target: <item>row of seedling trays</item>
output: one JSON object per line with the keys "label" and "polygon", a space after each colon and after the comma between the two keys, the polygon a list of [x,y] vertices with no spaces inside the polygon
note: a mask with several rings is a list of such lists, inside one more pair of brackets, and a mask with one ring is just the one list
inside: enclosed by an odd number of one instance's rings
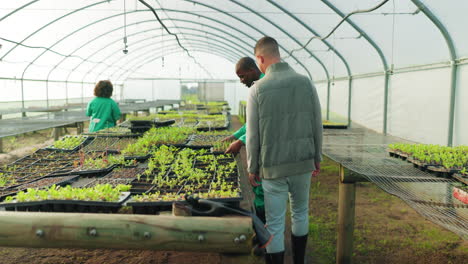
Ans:
{"label": "row of seedling trays", "polygon": [[453,186],[453,196],[465,204],[468,204],[468,170],[468,147],[464,146],[452,147],[448,147],[436,145],[408,144],[396,143],[398,144],[390,144],[388,151],[391,157],[399,158],[408,162],[412,163],[414,167],[418,168],[423,171],[427,171],[435,174],[436,176],[448,178],[452,177],[460,182],[457,186]]}
{"label": "row of seedling trays", "polygon": [[[86,184],[83,188],[94,188],[100,186],[109,186],[112,188],[116,188],[120,186],[128,186],[128,193],[119,197],[118,201],[99,201],[83,201],[66,199],[66,201],[52,200],[46,197],[36,198],[44,200],[9,201],[0,205],[0,207],[13,211],[43,211],[66,212],[116,212],[130,195],[130,193],[147,195],[156,194],[162,198],[160,199],[155,197],[157,201],[145,202],[139,202],[138,198],[128,203],[129,206],[132,206],[135,213],[156,213],[162,210],[168,209],[168,205],[172,204],[173,201],[167,201],[167,197],[171,196],[180,198],[189,189],[198,193],[209,193],[213,184],[217,181],[216,177],[216,173],[211,171],[209,175],[210,182],[206,189],[194,190],[186,187],[192,184],[189,180],[179,177],[177,182],[171,189],[166,186],[158,186],[152,183],[145,181],[146,176],[138,177],[147,169],[143,167],[123,167],[115,168],[111,167],[112,171],[102,178],[98,178]],[[81,176],[89,176],[90,171],[85,172],[83,171],[82,175],[56,176],[47,176],[9,189],[9,195],[16,193],[20,194],[24,196],[24,191],[29,188],[46,188],[51,185],[56,186],[63,186],[77,181]],[[225,178],[232,188],[239,189],[237,172]],[[221,201],[232,203],[237,203],[242,199],[239,192],[237,197],[233,197],[222,199]],[[165,176],[168,178],[177,178],[170,169]],[[151,181],[155,178],[150,175],[148,178]],[[202,167],[198,165],[194,165],[200,169]]]}

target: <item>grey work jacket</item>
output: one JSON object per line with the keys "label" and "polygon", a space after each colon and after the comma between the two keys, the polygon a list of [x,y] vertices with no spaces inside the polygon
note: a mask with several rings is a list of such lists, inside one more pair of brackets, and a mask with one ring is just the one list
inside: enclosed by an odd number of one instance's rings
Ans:
{"label": "grey work jacket", "polygon": [[246,141],[248,165],[248,172],[257,174],[266,179],[272,179],[306,173],[315,170],[315,162],[320,162],[322,158],[322,124],[320,103],[315,87],[308,78],[295,72],[287,63],[281,62],[268,66],[265,77],[255,83],[250,90],[247,106],[247,137]]}

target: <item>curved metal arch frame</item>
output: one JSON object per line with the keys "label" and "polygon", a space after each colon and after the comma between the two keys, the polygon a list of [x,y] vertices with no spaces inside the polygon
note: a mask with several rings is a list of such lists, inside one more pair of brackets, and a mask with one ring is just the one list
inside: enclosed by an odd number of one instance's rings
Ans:
{"label": "curved metal arch frame", "polygon": [[[327,40],[320,39],[322,43],[323,43],[332,51],[337,55],[344,65],[348,74],[348,120],[347,122],[349,127],[351,123],[351,103],[352,81],[352,74],[347,60],[343,57],[341,53],[336,50]],[[270,4],[276,7],[284,13],[286,14],[313,34],[316,36],[320,35],[316,31],[302,21],[296,16],[287,10],[279,4],[271,0],[267,0]],[[329,121],[330,103],[330,89],[327,92],[327,112],[326,117]]]}
{"label": "curved metal arch frame", "polygon": [[[210,52],[217,53],[217,55],[226,59],[230,61],[234,62],[234,58],[227,58],[225,52],[225,50],[211,49],[211,51],[209,47],[199,47],[196,49],[191,49],[192,51],[196,51],[208,53]],[[84,79],[81,81],[82,87],[81,86],[82,99],[82,103],[84,103]],[[173,52],[176,53],[183,53],[183,50],[180,50],[180,48],[178,45],[174,45],[172,46],[177,47],[173,50],[178,52]],[[166,55],[173,54],[174,53],[168,53],[165,51],[166,53],[161,55],[162,56]],[[128,71],[130,70],[129,68]]]}
{"label": "curved metal arch frame", "polygon": [[452,39],[448,31],[443,24],[421,1],[417,0],[411,0],[418,8],[418,9],[422,11],[440,32],[446,42],[449,52],[451,59],[451,79],[450,83],[451,87],[450,96],[449,115],[448,134],[448,146],[452,146],[453,144],[454,125],[455,105],[455,97],[457,89],[457,81],[458,77],[457,72],[458,66],[456,62],[457,56],[455,47]]}
{"label": "curved metal arch frame", "polygon": [[[186,11],[177,10],[171,9],[156,9],[159,10],[163,10],[171,12],[175,12],[182,13],[204,18],[208,20],[213,21],[228,28],[232,29],[249,38],[255,41],[255,39],[247,34],[234,27],[223,22],[212,18],[194,13]],[[99,20],[82,27],[57,42],[57,43],[62,41],[69,36],[88,27],[104,20],[123,15],[125,14],[123,13],[111,16]],[[127,12],[127,14],[131,13],[142,12],[151,12],[148,10],[136,10],[131,12]],[[214,29],[216,28],[208,25],[193,21],[193,23],[209,27],[210,27]],[[307,72],[307,68],[298,61],[298,62]],[[89,41],[83,45],[78,48],[81,48],[91,42],[92,41]],[[248,43],[239,38],[236,38],[240,41],[247,44]],[[72,70],[73,71],[84,62],[84,61]],[[226,31],[218,29],[222,32]],[[67,78],[66,81],[69,77],[71,73],[70,73]],[[84,60],[86,61],[90,56]]]}
{"label": "curved metal arch frame", "polygon": [[[210,44],[205,42],[202,40],[194,39],[190,38],[186,38],[185,37],[184,42],[193,46],[197,46],[199,44],[204,44],[206,43],[208,48],[213,47],[220,48],[218,49],[223,50],[231,57],[229,57],[234,59],[237,57],[242,57],[237,53],[235,53],[231,50],[227,49],[223,46],[212,43]],[[147,56],[147,55],[148,54],[143,52],[143,54],[139,56],[134,57],[128,60],[126,64],[128,65],[135,60],[139,59],[140,57]],[[159,42],[155,42],[149,43],[143,47],[142,48],[142,49],[147,48],[151,48],[157,43],[161,43],[161,41],[157,41]],[[115,72],[109,75],[109,77],[114,77],[112,76],[116,75],[119,70],[116,70]],[[104,71],[103,71],[98,74],[98,76],[103,75],[104,75]],[[121,61],[120,60],[125,58],[126,57],[122,57],[117,60],[117,61]],[[132,66],[127,67],[131,69]]]}
{"label": "curved metal arch frame", "polygon": [[[92,67],[84,77],[83,79],[84,81],[84,79],[88,73],[92,71],[99,65],[97,63],[93,68]],[[103,47],[103,48],[93,53],[92,55],[96,54],[97,52],[105,48],[106,46]],[[121,54],[117,52],[120,50],[118,50],[114,53],[117,54]],[[206,32],[204,33],[211,34],[211,32],[210,32]],[[187,22],[192,22],[188,20],[187,20]],[[199,24],[195,22],[194,22],[194,24]],[[114,62],[114,63],[118,61],[118,60]],[[74,71],[76,69],[75,67]],[[213,28],[215,29],[214,26]],[[239,47],[241,47],[240,45]],[[240,57],[242,57],[241,55]]]}
{"label": "curved metal arch frame", "polygon": [[[239,56],[238,55],[237,53],[233,53],[231,50],[227,51],[224,47],[224,53],[222,54],[225,58],[231,60],[229,61],[233,61],[235,57]],[[94,67],[88,71],[84,76],[81,82],[84,82],[84,80],[88,74],[94,70]],[[155,42],[154,42],[149,45],[142,47],[144,48],[148,46],[154,46]],[[46,89],[47,97],[48,99],[48,87],[46,84]],[[148,40],[148,39],[152,39],[155,37],[149,37],[141,41]],[[163,40],[166,42],[170,42],[174,40],[175,39],[172,39],[168,40]],[[127,69],[120,67],[115,66],[118,68],[125,71]],[[120,52],[120,49],[118,49],[113,53],[117,53]],[[102,72],[97,75],[97,76],[101,76],[103,74],[103,70]],[[68,92],[68,86],[66,86],[66,92]],[[143,33],[149,30],[145,30],[140,33]],[[199,35],[198,36],[205,38],[205,36]],[[163,42],[158,40],[157,44],[158,43]],[[120,38],[119,40],[118,40],[112,43],[114,43],[118,41],[120,41]],[[112,76],[116,73],[114,73],[109,76]],[[47,80],[49,80],[47,78],[46,83],[47,84],[48,84]],[[158,30],[159,28],[157,29],[152,29],[154,30]],[[106,45],[105,47],[101,49],[103,49],[107,47]],[[67,81],[66,84],[68,82],[68,78],[67,77]]]}
{"label": "curved metal arch frame", "polygon": [[[232,49],[232,50],[229,51],[233,51],[235,50],[239,52],[237,53],[233,53],[235,52],[231,53],[239,58],[242,57],[246,54],[249,54],[247,53],[243,53],[247,51],[247,50],[245,47],[243,52],[242,50],[241,50],[231,46],[232,45],[219,41],[215,41],[215,39],[213,38],[201,35],[190,33],[185,32],[183,34],[196,36],[202,38],[206,38],[213,41],[214,42],[208,42],[207,40],[207,43],[219,43],[225,45],[226,45]],[[121,57],[112,63],[116,63],[125,57]],[[112,52],[115,54],[119,54],[120,48],[119,50]],[[186,29],[193,30],[197,30],[199,29],[192,28],[188,28]],[[204,32],[210,35],[213,33]],[[172,41],[170,40],[164,40],[161,42],[168,41]],[[179,28],[183,28],[185,29],[187,27],[177,27]],[[95,65],[95,67],[93,67],[93,69],[98,66],[99,65]],[[112,76],[116,73],[114,71],[114,73],[110,75]],[[103,74],[105,72],[102,72],[99,74]],[[216,44],[212,44],[216,46],[218,45]],[[238,46],[242,48],[244,48],[242,46]],[[173,28],[171,27],[170,27],[168,28]],[[152,39],[150,38],[149,38],[147,39]],[[148,46],[143,47],[144,48]]]}
{"label": "curved metal arch frame", "polygon": [[[106,35],[116,31],[125,27],[126,26],[123,26],[116,28],[107,32],[103,33],[87,42],[70,53],[70,55],[72,55],[79,50],[85,46]],[[209,27],[224,33],[239,41],[244,43],[250,47],[248,43],[244,41],[240,38],[230,33],[225,31],[218,28],[213,27]],[[127,25],[127,29],[129,26],[138,25],[148,22],[154,22],[154,20],[144,20],[146,21],[141,21],[137,22]],[[58,63],[52,68],[48,75],[49,76],[54,69],[58,67],[61,63],[65,61],[68,57],[65,57]],[[181,21],[193,23],[193,21],[189,20],[178,20],[176,21]],[[217,35],[211,32],[209,32],[213,35],[215,35],[220,38],[224,38],[223,36]],[[195,30],[201,32],[202,32],[202,31],[191,27],[190,30]],[[129,35],[126,37],[131,36],[135,34],[133,33]],[[157,29],[146,30],[146,32],[148,31],[155,30]],[[164,21],[170,19],[161,19]],[[182,28],[189,29],[189,28],[185,27],[182,27]],[[196,23],[194,23],[198,25],[200,24]],[[181,27],[178,26],[178,28],[181,28]],[[171,19],[169,20],[173,20],[175,19]],[[103,49],[99,49],[99,51],[101,50]],[[117,67],[119,66],[115,66],[113,67]],[[206,33],[204,30],[203,32]]]}
{"label": "curved metal arch frame", "polygon": [[[97,3],[92,4],[94,5],[87,6],[73,11],[59,18],[58,18],[44,26],[40,29],[31,34],[31,36],[35,34],[44,28],[67,16],[91,6],[97,5],[104,2],[99,2]],[[228,25],[224,23],[205,16],[202,16],[198,14],[193,14],[199,17],[203,17],[209,20],[211,20],[227,26]],[[308,73],[309,77],[311,77],[310,73],[306,67],[295,57],[294,58],[298,64],[302,66],[306,71]],[[23,80],[21,84],[22,90],[22,100],[24,105],[24,85]],[[240,21],[240,22],[244,22],[242,20],[223,11],[223,13]],[[25,72],[30,65],[28,65],[28,66],[23,72],[22,78],[20,79],[24,79],[24,76]],[[249,25],[250,27],[258,32],[263,34],[262,32],[255,28]],[[133,12],[140,11],[150,11],[148,10],[137,10]],[[162,10],[170,11],[172,10],[166,9],[159,9]],[[232,26],[228,26],[228,27],[233,28]],[[78,31],[84,28],[84,27],[78,30]],[[72,34],[70,34],[66,36],[70,36]],[[184,12],[187,13],[191,13],[189,12]],[[76,33],[77,31],[73,32]]]}
{"label": "curved metal arch frame", "polygon": [[[150,63],[155,60],[164,56],[168,56],[168,55],[180,53],[180,51],[176,49],[174,49],[175,52],[171,52],[158,55],[158,57],[150,59],[146,58],[145,58],[134,65],[141,64],[138,66],[130,68],[115,79],[119,80],[124,75],[128,72],[131,72],[124,78],[122,78],[124,83],[135,71],[136,71],[148,63]],[[192,49],[193,51],[206,53],[208,54],[212,51],[207,49],[205,50],[199,49],[199,47],[195,47],[197,48]],[[222,57],[223,50],[215,50],[220,54],[218,55]],[[237,59],[233,60],[229,60],[234,63],[237,62]],[[225,58],[228,60],[230,59]],[[157,53],[152,53],[155,54]]]}
{"label": "curved metal arch frame", "polygon": [[0,22],[2,21],[8,17],[19,11],[24,8],[36,2],[41,1],[39,0],[34,0],[32,1],[31,1],[18,8],[17,8],[11,12],[1,18],[0,17]]}
{"label": "curved metal arch frame", "polygon": [[105,0],[82,7],[78,9],[73,10],[73,11],[59,17],[55,19],[36,30],[18,43],[3,55],[0,59],[1,60],[2,60],[15,49],[25,41],[34,35],[39,32],[58,21],[71,15],[91,7],[96,6],[100,4],[106,3],[109,1]]}
{"label": "curved metal arch frame", "polygon": [[[241,54],[243,54],[248,49],[244,48],[244,51],[241,50],[237,47],[225,42],[224,40],[222,41],[218,40],[217,43],[221,43],[228,46],[234,50],[236,50]],[[158,30],[161,28],[153,28],[151,29],[144,30],[137,32],[135,32],[127,36],[134,36],[140,34]],[[120,38],[116,40],[109,43],[105,45],[100,49],[96,51],[93,55],[99,52],[120,41],[122,40]],[[187,33],[187,32],[183,34],[190,35],[191,35],[202,38],[207,38],[211,40],[215,40],[214,38],[208,37],[205,35],[196,34],[192,33]],[[179,28],[201,32],[203,31],[196,28],[183,27],[179,27]],[[222,39],[222,36],[215,34],[211,32],[204,32],[202,33],[204,33],[215,36]],[[58,65],[57,63],[49,72],[48,76],[46,80],[48,80],[52,71],[59,66]],[[139,42],[155,38],[153,37],[149,37],[147,38],[138,40]],[[112,67],[118,68],[122,70],[126,70],[126,69],[119,66],[109,66]],[[114,50],[116,51],[110,52],[113,53],[118,53],[116,52],[121,50],[119,49]],[[118,29],[107,32],[110,33]],[[106,34],[105,32],[101,37]],[[141,22],[137,23],[141,25]],[[171,41],[169,40],[164,40],[167,41]],[[148,22],[152,22],[154,21],[150,21]],[[99,63],[103,63],[105,62],[101,62]],[[242,46],[238,46],[241,47],[242,49]],[[168,27],[171,28],[173,27]]]}
{"label": "curved metal arch frame", "polygon": [[[247,26],[248,26],[259,33],[265,36],[266,34],[262,31],[258,29],[253,27],[248,23],[238,17],[231,14],[225,11],[209,5],[195,1],[189,0],[182,0],[184,1],[195,4],[207,7],[208,8],[219,12],[240,22]],[[309,70],[302,63],[297,57],[293,56],[291,56],[295,61],[305,69],[310,79],[312,79],[312,75],[311,75]],[[283,46],[279,44],[279,47],[284,50],[287,51]]]}
{"label": "curved metal arch frame", "polygon": [[[382,62],[384,69],[385,76],[384,79],[384,106],[383,134],[387,134],[388,99],[389,82],[389,78],[390,74],[387,61],[382,51],[372,38],[370,38],[364,30],[363,30],[349,18],[347,18],[346,21],[350,25],[364,37],[367,41],[377,52]],[[338,15],[342,18],[346,18],[343,12],[342,12],[335,6],[327,0],[320,0],[331,9]]]}
{"label": "curved metal arch frame", "polygon": [[[230,1],[243,8],[251,12],[269,23],[282,32],[297,44],[300,46],[302,45],[298,40],[287,31],[283,29],[283,28],[264,16],[251,8],[235,0],[230,0]],[[309,50],[309,49],[305,48],[303,49],[312,57],[316,60],[323,69],[325,73],[327,80],[327,90],[331,89],[330,88],[330,76],[327,68],[323,62],[313,53]],[[313,80],[312,76],[310,76],[310,79]],[[187,1],[193,1],[191,0],[184,0]]]}

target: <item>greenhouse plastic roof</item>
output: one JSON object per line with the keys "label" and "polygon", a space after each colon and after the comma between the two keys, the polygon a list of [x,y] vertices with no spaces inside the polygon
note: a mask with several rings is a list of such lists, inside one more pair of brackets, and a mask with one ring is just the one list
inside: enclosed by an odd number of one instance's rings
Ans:
{"label": "greenhouse plastic roof", "polygon": [[[381,1],[359,0],[339,1],[317,0],[311,1],[287,0],[267,1],[215,0],[196,1],[190,0],[108,0],[104,1],[14,0],[2,0],[0,11],[0,60],[0,77],[49,80],[84,81],[92,82],[105,78],[111,79],[118,83],[133,77],[153,77],[154,73],[139,71],[143,66],[159,60],[163,63],[176,54],[184,56],[178,71],[197,71],[198,78],[220,78],[232,75],[232,65],[242,56],[253,56],[253,47],[258,39],[266,34],[275,38],[280,42],[282,55],[300,72],[319,80],[383,71],[411,66],[440,63],[444,64],[468,56],[468,36],[464,27],[468,24],[464,11],[468,10],[468,2],[461,0],[446,1],[428,0],[407,0]],[[305,48],[299,49],[314,36],[321,37],[328,35],[342,20],[344,16],[355,11],[373,8],[381,3],[381,7],[369,13],[356,14],[348,17],[326,41],[315,39]],[[177,44],[176,38],[163,29],[152,11],[142,1],[151,6],[170,32],[178,36],[181,45]],[[223,59],[213,64],[213,56]],[[300,48],[289,56],[290,51]],[[122,53],[125,48],[129,54]]]}

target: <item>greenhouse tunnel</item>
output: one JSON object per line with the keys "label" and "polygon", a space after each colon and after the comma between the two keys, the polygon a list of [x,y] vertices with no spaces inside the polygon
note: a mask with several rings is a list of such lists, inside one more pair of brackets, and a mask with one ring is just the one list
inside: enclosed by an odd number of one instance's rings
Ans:
{"label": "greenhouse tunnel", "polygon": [[[468,0],[441,1],[433,0],[315,0],[311,1],[289,0],[203,0],[93,0],[71,1],[47,0],[1,0],[0,9],[0,139],[18,134],[65,125],[63,117],[51,117],[52,110],[64,107],[67,118],[88,121],[83,112],[93,97],[93,87],[100,80],[110,80],[114,85],[113,99],[123,105],[126,114],[139,111],[130,102],[141,100],[147,104],[142,109],[178,104],[184,99],[181,87],[217,87],[218,99],[228,102],[232,116],[245,114],[242,102],[247,100],[249,90],[240,82],[234,69],[238,60],[243,57],[254,57],[254,45],[262,36],[271,36],[278,41],[282,59],[299,73],[312,79],[319,95],[323,119],[346,125],[349,129],[325,135],[324,154],[344,167],[360,174],[387,192],[402,199],[427,219],[448,229],[466,240],[468,236],[468,203],[453,200],[450,191],[455,180],[431,176],[427,173],[415,175],[408,172],[395,172],[383,166],[393,165],[381,159],[388,159],[387,144],[398,142],[429,144],[453,147],[468,145],[468,39],[466,32]],[[343,143],[346,137],[353,137],[353,129],[368,131],[352,142]],[[338,144],[360,144],[359,148],[338,150]],[[419,176],[424,184],[420,186],[412,185]],[[39,126],[30,120],[48,119]],[[431,189],[434,193],[426,193],[424,189]],[[395,180],[396,175],[407,178]]]}

